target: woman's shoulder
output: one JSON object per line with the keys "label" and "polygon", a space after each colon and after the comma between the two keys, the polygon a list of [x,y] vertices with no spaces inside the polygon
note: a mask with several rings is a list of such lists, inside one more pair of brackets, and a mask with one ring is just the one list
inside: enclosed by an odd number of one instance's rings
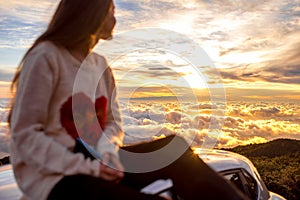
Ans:
{"label": "woman's shoulder", "polygon": [[98,61],[105,62],[106,62],[106,61],[105,57],[101,55],[96,52],[95,53],[94,51],[90,53],[89,57],[91,57]]}
{"label": "woman's shoulder", "polygon": [[109,67],[107,61],[105,57],[95,52],[91,52],[85,60],[85,62],[91,63],[89,62],[91,62],[95,65],[105,67],[105,68]]}
{"label": "woman's shoulder", "polygon": [[24,59],[22,64],[23,68],[32,69],[41,65],[46,66],[48,66],[53,69],[60,67],[56,64],[60,61],[59,57],[61,57],[62,51],[60,48],[51,42],[45,41],[44,41],[35,45],[27,54]]}
{"label": "woman's shoulder", "polygon": [[61,48],[57,45],[50,41],[44,41],[40,42],[32,49],[30,53],[35,54],[42,54],[47,55],[56,54],[61,51]]}
{"label": "woman's shoulder", "polygon": [[47,63],[50,67],[50,65],[53,66],[58,67],[57,63],[60,63],[64,61],[67,56],[64,54],[66,54],[63,48],[57,45],[50,41],[42,41],[44,42],[40,42],[33,47],[26,56],[25,61],[34,62],[40,62]]}

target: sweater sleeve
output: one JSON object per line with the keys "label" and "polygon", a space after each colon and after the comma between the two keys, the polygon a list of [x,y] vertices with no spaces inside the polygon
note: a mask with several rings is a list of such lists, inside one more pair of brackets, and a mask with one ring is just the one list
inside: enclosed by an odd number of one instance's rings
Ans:
{"label": "sweater sleeve", "polygon": [[95,160],[86,159],[80,154],[75,154],[66,147],[47,135],[45,131],[45,126],[47,123],[48,115],[48,111],[51,99],[55,86],[55,77],[58,70],[55,70],[55,67],[51,65],[50,59],[38,52],[31,52],[25,60],[20,77],[12,114],[11,125],[11,130],[12,134],[11,143],[13,149],[18,156],[25,164],[37,169],[40,173],[49,175],[54,174],[72,175],[75,174],[87,174],[97,176],[99,175],[99,162]]}
{"label": "sweater sleeve", "polygon": [[109,97],[107,113],[107,118],[105,128],[99,141],[98,142],[97,146],[97,150],[100,154],[107,153],[105,152],[110,153],[116,155],[118,158],[118,152],[120,145],[122,147],[124,134],[122,128],[122,123],[117,96],[115,81],[113,74],[110,67],[108,67],[106,71],[108,93]]}

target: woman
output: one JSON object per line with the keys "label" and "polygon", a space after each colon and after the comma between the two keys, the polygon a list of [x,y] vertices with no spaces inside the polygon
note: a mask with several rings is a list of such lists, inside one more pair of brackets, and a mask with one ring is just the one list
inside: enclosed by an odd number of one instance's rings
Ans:
{"label": "woman", "polygon": [[[163,140],[131,147],[123,148],[123,150],[134,152],[149,152],[165,145],[175,138],[177,149],[180,145],[187,149],[177,161],[162,169],[153,172],[137,174],[133,173],[124,173],[124,168],[120,161],[118,154],[118,146],[122,145],[123,135],[119,110],[114,91],[115,87],[113,75],[104,58],[92,52],[93,47],[97,44],[100,39],[106,40],[112,38],[112,32],[116,22],[114,15],[114,3],[110,0],[61,0],[59,5],[46,31],[35,42],[25,55],[13,80],[13,87],[16,93],[10,117],[11,139],[11,157],[16,180],[25,197],[29,199],[133,199],[141,200],[146,199],[164,199],[156,195],[148,195],[138,192],[142,187],[157,179],[167,177],[173,179],[177,193],[186,199],[195,199],[199,197],[231,199],[244,199],[241,195],[224,180],[206,166],[200,159],[196,158],[183,140],[176,137],[169,137]],[[90,56],[102,74],[94,94],[74,93],[74,85],[79,82],[76,78],[83,63]],[[86,157],[81,153],[76,152],[80,146],[78,138],[89,140],[90,136],[93,138],[89,144],[95,146],[100,154],[102,161]],[[77,127],[73,106],[83,108],[89,117],[88,109],[95,106],[97,113],[91,124],[83,119],[83,129]],[[86,126],[93,127],[98,137],[91,135],[86,136]],[[178,176],[179,169],[189,170],[194,173],[186,176]],[[121,154],[121,159],[127,169],[128,165],[126,154]],[[183,185],[188,180],[191,184],[190,189]],[[204,191],[203,195],[199,195],[199,187],[203,187]],[[190,162],[194,162],[193,168],[189,167]],[[95,119],[99,125],[94,126]],[[200,177],[195,180],[194,176]],[[221,184],[220,188],[216,184]]]}

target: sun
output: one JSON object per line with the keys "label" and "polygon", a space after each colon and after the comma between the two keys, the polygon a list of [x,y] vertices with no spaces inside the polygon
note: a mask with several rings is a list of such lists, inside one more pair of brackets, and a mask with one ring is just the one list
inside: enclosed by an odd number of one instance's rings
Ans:
{"label": "sun", "polygon": [[206,88],[207,86],[206,87],[206,82],[203,77],[198,74],[194,73],[190,73],[192,74],[189,74],[183,77],[187,82],[191,88],[198,89]]}
{"label": "sun", "polygon": [[165,29],[171,30],[177,32],[184,34],[188,34],[188,35],[193,33],[193,28],[195,17],[196,17],[194,13],[192,12],[188,14],[186,12],[184,15],[180,13],[176,13],[174,14],[166,20],[160,22],[158,25],[160,28]]}

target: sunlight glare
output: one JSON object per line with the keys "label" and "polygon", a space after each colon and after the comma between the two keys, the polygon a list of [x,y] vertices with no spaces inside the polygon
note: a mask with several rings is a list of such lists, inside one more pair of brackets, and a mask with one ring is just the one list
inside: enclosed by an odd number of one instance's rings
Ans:
{"label": "sunlight glare", "polygon": [[193,32],[193,26],[195,18],[195,14],[193,14],[192,12],[188,14],[186,12],[185,15],[177,14],[173,14],[175,15],[171,17],[171,20],[165,21],[160,22],[158,26],[161,28],[166,29],[185,34],[192,34]]}

